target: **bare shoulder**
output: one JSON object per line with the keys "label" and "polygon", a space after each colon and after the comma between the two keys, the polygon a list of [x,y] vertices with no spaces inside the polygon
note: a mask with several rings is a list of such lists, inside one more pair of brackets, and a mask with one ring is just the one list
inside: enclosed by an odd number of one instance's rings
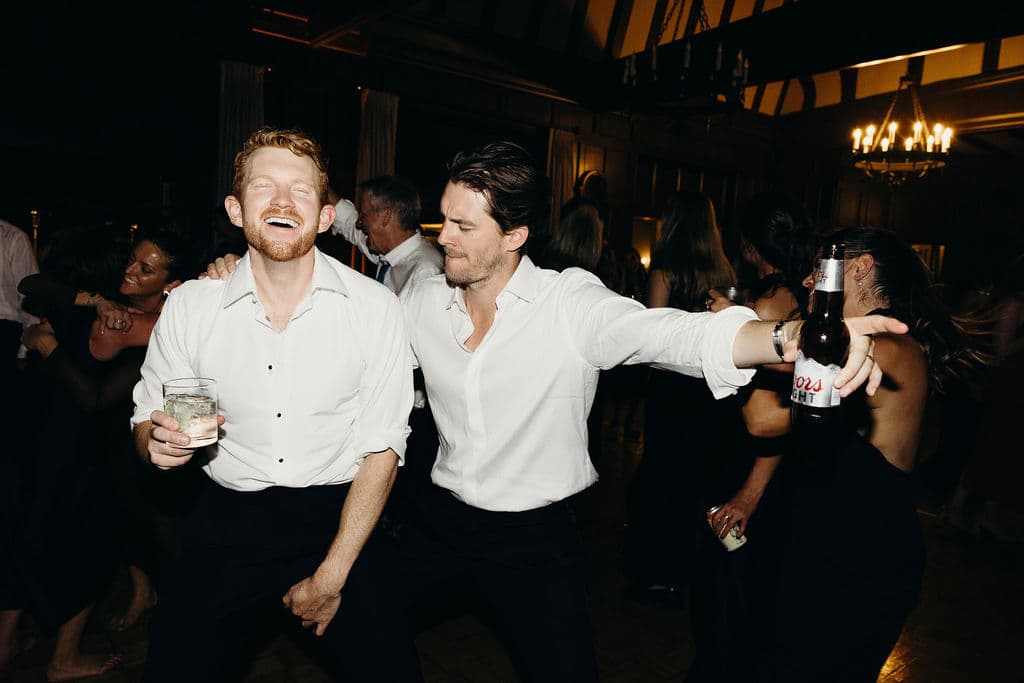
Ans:
{"label": "bare shoulder", "polygon": [[875,336],[874,358],[888,380],[883,383],[883,389],[901,391],[926,392],[928,383],[928,370],[927,361],[924,351],[916,339],[909,335],[880,334]]}
{"label": "bare shoulder", "polygon": [[874,395],[865,397],[871,418],[867,433],[870,441],[895,467],[908,472],[913,470],[918,451],[929,394],[929,382],[928,369],[924,352],[917,341],[909,335],[880,334],[875,336],[874,356],[884,375],[882,383]]}
{"label": "bare shoulder", "polygon": [[780,287],[773,291],[761,296],[753,302],[753,307],[759,318],[763,320],[779,320],[789,318],[797,308],[799,304],[793,293],[788,288]]}

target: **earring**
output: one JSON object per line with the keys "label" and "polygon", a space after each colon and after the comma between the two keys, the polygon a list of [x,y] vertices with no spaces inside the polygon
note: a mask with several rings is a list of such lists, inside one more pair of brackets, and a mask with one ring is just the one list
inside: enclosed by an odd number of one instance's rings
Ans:
{"label": "earring", "polygon": [[163,292],[163,296],[165,296],[165,297],[169,295],[169,291],[168,289],[164,289]]}

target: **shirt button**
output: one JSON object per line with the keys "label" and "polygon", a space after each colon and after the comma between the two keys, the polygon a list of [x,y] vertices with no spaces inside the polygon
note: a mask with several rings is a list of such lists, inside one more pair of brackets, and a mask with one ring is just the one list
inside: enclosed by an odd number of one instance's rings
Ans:
{"label": "shirt button", "polygon": [[278,462],[281,463],[285,462],[284,461],[283,458],[279,458]]}
{"label": "shirt button", "polygon": [[277,413],[276,415],[279,419],[280,418],[282,414],[281,413]]}
{"label": "shirt button", "polygon": [[268,365],[268,370],[272,370],[273,368],[273,366],[272,365]]}

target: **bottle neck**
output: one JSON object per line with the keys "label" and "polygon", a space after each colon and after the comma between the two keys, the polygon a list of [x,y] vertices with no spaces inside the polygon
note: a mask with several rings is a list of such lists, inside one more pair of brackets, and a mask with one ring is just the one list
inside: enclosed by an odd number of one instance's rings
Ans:
{"label": "bottle neck", "polygon": [[843,295],[843,290],[838,291],[814,292],[811,304],[811,317],[827,319],[832,318],[842,318],[844,300]]}
{"label": "bottle neck", "polygon": [[842,318],[844,293],[843,289],[844,267],[844,260],[840,258],[824,258],[819,261],[818,277],[812,297],[811,312],[812,317],[825,318]]}

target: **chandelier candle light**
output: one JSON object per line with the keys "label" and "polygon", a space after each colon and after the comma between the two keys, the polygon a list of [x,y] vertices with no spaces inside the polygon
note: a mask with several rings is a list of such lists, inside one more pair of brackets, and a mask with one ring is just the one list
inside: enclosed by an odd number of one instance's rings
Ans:
{"label": "chandelier candle light", "polygon": [[[891,186],[900,185],[908,179],[923,177],[929,170],[944,167],[948,159],[953,129],[938,122],[929,128],[918,96],[916,82],[905,76],[900,78],[900,83],[881,122],[877,127],[873,124],[854,130],[852,149],[855,167],[864,170],[867,175],[883,177]],[[905,137],[898,138],[899,128],[894,116],[899,98],[904,90],[910,91],[914,121]]]}

